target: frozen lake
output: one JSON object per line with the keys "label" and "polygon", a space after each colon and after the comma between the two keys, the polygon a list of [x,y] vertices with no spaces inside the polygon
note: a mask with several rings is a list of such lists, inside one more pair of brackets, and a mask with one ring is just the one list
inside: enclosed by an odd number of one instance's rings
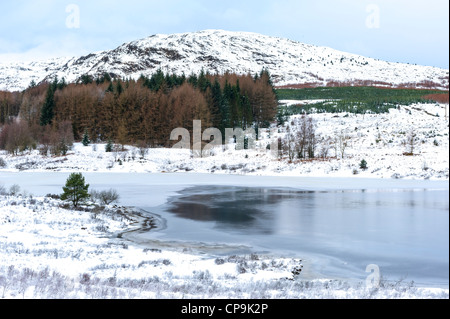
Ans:
{"label": "frozen lake", "polygon": [[[86,181],[95,189],[115,188],[120,192],[122,205],[135,206],[159,215],[167,221],[167,228],[154,232],[139,235],[142,240],[149,240],[212,243],[223,243],[231,245],[246,245],[256,252],[280,253],[301,258],[312,267],[308,275],[347,279],[364,280],[368,275],[365,271],[367,265],[375,264],[380,267],[382,276],[390,280],[414,281],[419,285],[449,287],[449,205],[448,182],[398,180],[285,177],[272,177],[194,174],[127,174],[85,173]],[[49,193],[60,193],[69,173],[22,173],[0,173],[0,183],[7,187],[15,183],[35,195],[45,195]]]}

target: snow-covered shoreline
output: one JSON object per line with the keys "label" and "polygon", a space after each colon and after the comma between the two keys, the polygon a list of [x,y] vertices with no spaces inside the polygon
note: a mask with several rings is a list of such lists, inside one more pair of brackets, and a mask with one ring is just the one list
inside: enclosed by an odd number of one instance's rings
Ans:
{"label": "snow-covered shoreline", "polygon": [[374,289],[365,287],[365,283],[351,283],[338,280],[302,280],[303,269],[302,260],[279,256],[249,255],[216,256],[203,254],[187,247],[180,249],[144,247],[123,238],[119,234],[139,229],[142,225],[139,214],[123,207],[109,207],[104,211],[69,210],[62,208],[59,200],[41,197],[37,198],[18,196],[0,196],[0,246],[0,298],[14,299],[29,298],[55,298],[59,299],[110,298],[157,298],[171,299],[190,298],[199,299],[208,298],[279,299],[314,298],[449,298],[449,289],[415,287],[411,282],[381,282],[381,287]]}

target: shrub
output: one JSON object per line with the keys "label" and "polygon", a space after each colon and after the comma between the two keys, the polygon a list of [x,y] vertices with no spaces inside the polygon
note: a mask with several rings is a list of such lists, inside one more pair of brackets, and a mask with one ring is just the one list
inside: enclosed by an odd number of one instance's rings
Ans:
{"label": "shrub", "polygon": [[99,199],[101,204],[104,205],[109,205],[113,203],[118,201],[120,196],[119,195],[116,190],[112,189],[108,190],[97,193],[98,199]]}
{"label": "shrub", "polygon": [[16,184],[15,184],[11,186],[9,190],[9,194],[12,196],[16,196],[19,195],[20,191],[20,186]]}
{"label": "shrub", "polygon": [[221,258],[216,258],[215,260],[215,264],[217,265],[221,265],[225,264],[225,260]]}
{"label": "shrub", "polygon": [[143,141],[138,141],[137,144],[138,150],[139,148],[139,153],[141,158],[144,159],[148,153],[148,149],[147,144]]}
{"label": "shrub", "polygon": [[90,194],[91,198],[95,201],[99,203],[101,205],[109,205],[113,203],[118,201],[120,197],[116,190],[114,189],[109,189],[111,190],[104,191],[100,191],[92,190]]}

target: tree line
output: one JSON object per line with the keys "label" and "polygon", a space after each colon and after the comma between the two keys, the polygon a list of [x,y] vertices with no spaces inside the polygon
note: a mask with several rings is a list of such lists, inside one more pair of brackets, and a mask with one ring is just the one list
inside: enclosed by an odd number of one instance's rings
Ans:
{"label": "tree line", "polygon": [[0,92],[0,148],[16,153],[40,145],[42,153],[63,154],[74,140],[80,140],[87,133],[92,141],[113,141],[119,144],[143,144],[154,147],[158,146],[169,147],[175,142],[169,140],[171,131],[179,127],[185,128],[192,132],[193,120],[202,120],[202,127],[215,127],[224,132],[226,128],[259,128],[266,127],[275,119],[278,104],[277,97],[268,72],[264,70],[257,74],[240,75],[229,73],[220,75],[203,72],[197,75],[184,75],[166,74],[159,70],[150,77],[142,75],[138,80],[126,79],[114,79],[108,74],[95,78],[85,75],[76,83],[69,84],[63,79],[55,79],[49,83],[33,84],[23,92]]}

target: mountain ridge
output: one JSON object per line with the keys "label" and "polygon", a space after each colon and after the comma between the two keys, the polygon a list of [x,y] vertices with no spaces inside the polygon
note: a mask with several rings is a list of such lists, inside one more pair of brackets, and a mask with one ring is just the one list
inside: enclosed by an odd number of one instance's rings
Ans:
{"label": "mountain ridge", "polygon": [[149,76],[161,68],[163,72],[189,75],[193,73],[198,74],[202,71],[222,74],[228,72],[240,74],[257,73],[264,69],[269,71],[276,86],[321,85],[325,86],[331,83],[370,84],[385,86],[401,86],[407,85],[419,88],[449,89],[449,71],[441,68],[383,61],[337,50],[326,47],[307,44],[283,38],[268,36],[251,32],[238,32],[219,30],[204,30],[196,32],[167,34],[155,34],[151,36],[122,44],[115,49],[95,52],[81,57],[64,57],[41,61],[0,64],[0,90],[20,91],[28,87],[32,80],[36,83],[52,80],[56,76],[70,82],[76,82],[84,75],[95,77],[108,73],[115,77],[137,79],[141,74]]}

